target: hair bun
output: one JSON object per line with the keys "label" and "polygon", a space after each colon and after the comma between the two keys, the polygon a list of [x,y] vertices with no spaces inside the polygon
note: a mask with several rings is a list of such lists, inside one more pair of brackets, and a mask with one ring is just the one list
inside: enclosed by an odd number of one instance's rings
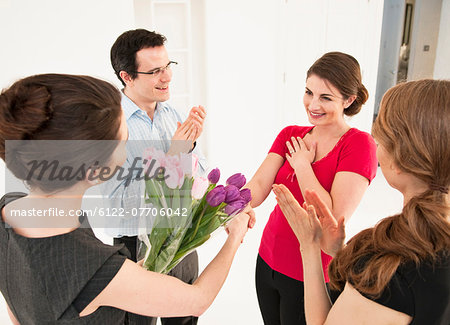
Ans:
{"label": "hair bun", "polygon": [[361,110],[362,106],[367,100],[369,96],[368,92],[364,85],[363,86],[362,82],[358,88],[356,96],[357,96],[353,103],[346,109],[344,110],[344,114],[348,116],[352,116],[357,114]]}
{"label": "hair bun", "polygon": [[15,85],[0,95],[0,140],[19,140],[32,139],[34,134],[42,130],[53,115],[53,110],[50,105],[51,94],[46,87],[42,85],[29,83],[22,85]]}
{"label": "hair bun", "polygon": [[357,95],[360,99],[361,105],[365,104],[369,97],[369,95],[368,91],[364,85],[362,84],[361,84],[358,90],[358,94]]}

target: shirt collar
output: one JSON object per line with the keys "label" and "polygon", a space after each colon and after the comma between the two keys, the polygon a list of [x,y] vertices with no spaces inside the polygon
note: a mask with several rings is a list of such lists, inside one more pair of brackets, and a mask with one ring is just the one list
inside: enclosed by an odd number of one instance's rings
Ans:
{"label": "shirt collar", "polygon": [[123,89],[122,92],[122,98],[121,102],[122,108],[124,112],[125,116],[127,120],[130,119],[131,116],[136,113],[136,112],[141,110],[129,97],[124,94]]}
{"label": "shirt collar", "polygon": [[[136,112],[141,111],[141,108],[134,103],[129,97],[124,94],[123,89],[122,90],[122,99],[121,103],[126,119],[129,120]],[[156,102],[155,112],[165,110],[165,104],[160,102]]]}

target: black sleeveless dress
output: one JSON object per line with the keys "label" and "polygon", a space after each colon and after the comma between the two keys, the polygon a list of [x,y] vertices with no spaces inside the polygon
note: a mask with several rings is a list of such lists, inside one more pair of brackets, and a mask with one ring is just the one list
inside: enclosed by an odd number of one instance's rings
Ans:
{"label": "black sleeveless dress", "polygon": [[[126,324],[127,312],[111,307],[100,307],[93,313],[84,317],[79,317],[80,312],[104,289],[117,273],[125,261],[129,252],[122,246],[109,246],[104,244],[96,238],[90,227],[81,227],[69,233],[45,238],[29,238],[16,234],[12,228],[0,220],[0,290],[14,315],[21,325],[50,324]],[[8,193],[0,201],[0,212],[7,203],[26,195],[22,193]],[[83,222],[88,223],[86,218]]]}
{"label": "black sleeveless dress", "polygon": [[[408,262],[399,266],[397,270],[379,297],[375,298],[361,292],[363,296],[382,305],[413,317],[410,325],[450,325],[450,255],[448,251],[439,252],[438,262],[424,261],[417,266],[412,262]],[[369,259],[369,255],[360,258],[357,268],[364,268]],[[330,294],[333,303],[341,293],[337,291],[331,291]],[[352,284],[354,283],[349,277],[348,281]]]}

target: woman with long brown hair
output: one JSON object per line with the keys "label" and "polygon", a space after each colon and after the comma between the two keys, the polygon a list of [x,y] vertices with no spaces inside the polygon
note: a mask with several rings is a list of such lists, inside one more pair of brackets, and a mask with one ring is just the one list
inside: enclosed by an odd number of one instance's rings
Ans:
{"label": "woman with long brown hair", "polygon": [[[403,194],[404,199],[402,213],[382,219],[375,227],[360,232],[343,247],[345,234],[342,221],[335,219],[329,210],[316,193],[306,190],[306,203],[302,209],[284,186],[273,186],[279,204],[301,244],[305,281],[305,307],[308,324],[450,324],[450,219],[449,215],[450,155],[450,81],[420,80],[400,84],[387,91],[382,100],[380,111],[373,127],[372,134],[378,143],[377,156],[383,173],[389,184]],[[320,248],[327,241],[327,247],[334,247],[336,255],[329,267],[331,289],[342,291],[333,306],[328,296],[320,266]]]}

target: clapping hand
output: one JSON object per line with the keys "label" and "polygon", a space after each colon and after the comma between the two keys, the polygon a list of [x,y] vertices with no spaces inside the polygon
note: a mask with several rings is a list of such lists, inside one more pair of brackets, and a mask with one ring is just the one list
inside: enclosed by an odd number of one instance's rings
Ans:
{"label": "clapping hand", "polygon": [[328,208],[318,195],[313,191],[305,190],[305,197],[306,200],[302,207],[287,188],[283,185],[273,185],[273,189],[278,203],[289,224],[293,230],[300,243],[302,249],[306,249],[312,246],[319,246],[326,253],[333,256],[343,247],[345,235],[344,217],[337,221]]}
{"label": "clapping hand", "polygon": [[191,119],[196,131],[194,135],[193,141],[196,141],[201,134],[203,130],[203,126],[206,115],[206,112],[204,107],[200,105],[197,107],[193,107],[190,112],[189,115],[188,120]]}
{"label": "clapping hand", "polygon": [[315,191],[306,190],[304,195],[306,203],[304,203],[305,206],[309,205],[313,206],[320,222],[322,229],[321,247],[324,252],[331,256],[335,256],[338,251],[344,246],[345,236],[345,220],[343,215],[338,221],[333,215],[326,204],[323,202]]}
{"label": "clapping hand", "polygon": [[273,192],[275,193],[277,202],[292,229],[300,243],[300,246],[303,250],[312,246],[320,247],[320,243],[322,235],[322,228],[320,222],[317,217],[313,206],[306,206],[305,204],[303,209],[298,202],[287,188],[286,186],[273,184]]}
{"label": "clapping hand", "polygon": [[192,108],[187,119],[183,123],[177,122],[177,129],[174,134],[172,138],[172,144],[169,153],[176,154],[181,151],[182,152],[187,152],[193,148],[193,144],[198,138],[201,134],[203,130],[203,125],[206,114],[205,107],[199,106]]}

